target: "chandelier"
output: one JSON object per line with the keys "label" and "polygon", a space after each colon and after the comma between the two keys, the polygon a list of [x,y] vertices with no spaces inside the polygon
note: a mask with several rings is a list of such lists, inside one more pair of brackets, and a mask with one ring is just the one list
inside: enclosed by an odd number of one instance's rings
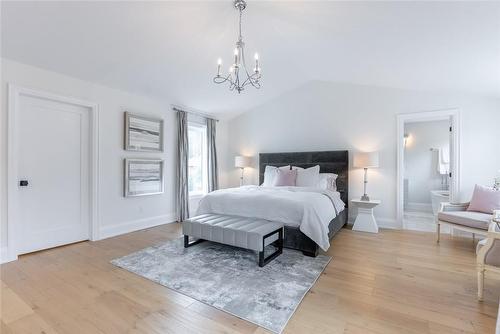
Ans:
{"label": "chandelier", "polygon": [[247,68],[245,59],[244,48],[245,44],[244,44],[241,31],[241,24],[242,14],[247,5],[245,0],[234,0],[234,6],[239,12],[239,35],[234,52],[234,63],[230,66],[228,75],[224,77],[221,73],[222,60],[220,57],[218,60],[217,75],[212,79],[216,84],[229,83],[229,88],[231,91],[235,90],[239,93],[244,90],[245,86],[251,85],[258,90],[261,86],[259,81],[261,77],[261,70],[259,66],[259,57],[257,53],[255,53],[255,66],[251,75]]}

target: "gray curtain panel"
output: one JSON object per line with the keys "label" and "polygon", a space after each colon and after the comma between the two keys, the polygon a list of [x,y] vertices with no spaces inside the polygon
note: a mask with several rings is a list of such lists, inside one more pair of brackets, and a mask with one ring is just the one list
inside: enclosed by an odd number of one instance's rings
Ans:
{"label": "gray curtain panel", "polygon": [[188,162],[189,154],[188,131],[188,121],[186,112],[177,109],[177,116],[178,137],[177,160],[177,209],[178,221],[181,222],[185,220],[189,217],[189,200],[188,177]]}
{"label": "gray curtain panel", "polygon": [[217,163],[216,140],[216,127],[217,121],[214,119],[207,118],[207,129],[208,161],[208,191],[211,192],[218,189],[218,168]]}

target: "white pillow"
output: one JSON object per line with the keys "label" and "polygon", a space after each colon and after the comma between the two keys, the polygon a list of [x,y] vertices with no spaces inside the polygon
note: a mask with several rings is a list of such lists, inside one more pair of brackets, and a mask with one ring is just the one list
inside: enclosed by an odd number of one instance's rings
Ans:
{"label": "white pillow", "polygon": [[319,176],[318,188],[333,191],[337,191],[336,180],[338,176],[337,174],[331,173],[320,173]]}
{"label": "white pillow", "polygon": [[[264,176],[264,180],[261,186],[266,187],[270,187],[274,186],[276,176],[278,167],[273,166],[269,166],[269,165],[265,167]],[[285,166],[280,167],[278,168],[284,170],[288,170],[290,169],[290,165]]]}
{"label": "white pillow", "polygon": [[319,181],[319,175],[320,167],[321,166],[317,165],[316,166],[305,169],[304,169],[300,167],[293,166],[292,169],[297,169],[297,171],[296,186],[301,187],[316,187]]}

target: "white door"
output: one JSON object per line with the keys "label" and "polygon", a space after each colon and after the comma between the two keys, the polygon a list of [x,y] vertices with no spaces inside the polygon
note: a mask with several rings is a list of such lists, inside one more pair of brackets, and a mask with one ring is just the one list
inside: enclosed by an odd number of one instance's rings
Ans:
{"label": "white door", "polygon": [[90,225],[89,202],[89,108],[32,96],[20,95],[17,121],[18,127],[17,140],[18,144],[18,209],[17,216],[19,220],[17,241],[18,253],[21,254],[89,239]]}

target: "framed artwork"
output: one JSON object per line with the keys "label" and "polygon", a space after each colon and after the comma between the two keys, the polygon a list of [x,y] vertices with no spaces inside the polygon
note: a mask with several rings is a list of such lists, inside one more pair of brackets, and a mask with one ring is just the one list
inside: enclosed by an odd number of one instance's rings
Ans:
{"label": "framed artwork", "polygon": [[160,159],[124,159],[125,168],[124,189],[124,196],[127,197],[141,196],[159,194],[164,192],[163,176],[164,174],[164,161]]}
{"label": "framed artwork", "polygon": [[132,151],[157,152],[163,152],[163,121],[162,119],[125,112],[125,150]]}

